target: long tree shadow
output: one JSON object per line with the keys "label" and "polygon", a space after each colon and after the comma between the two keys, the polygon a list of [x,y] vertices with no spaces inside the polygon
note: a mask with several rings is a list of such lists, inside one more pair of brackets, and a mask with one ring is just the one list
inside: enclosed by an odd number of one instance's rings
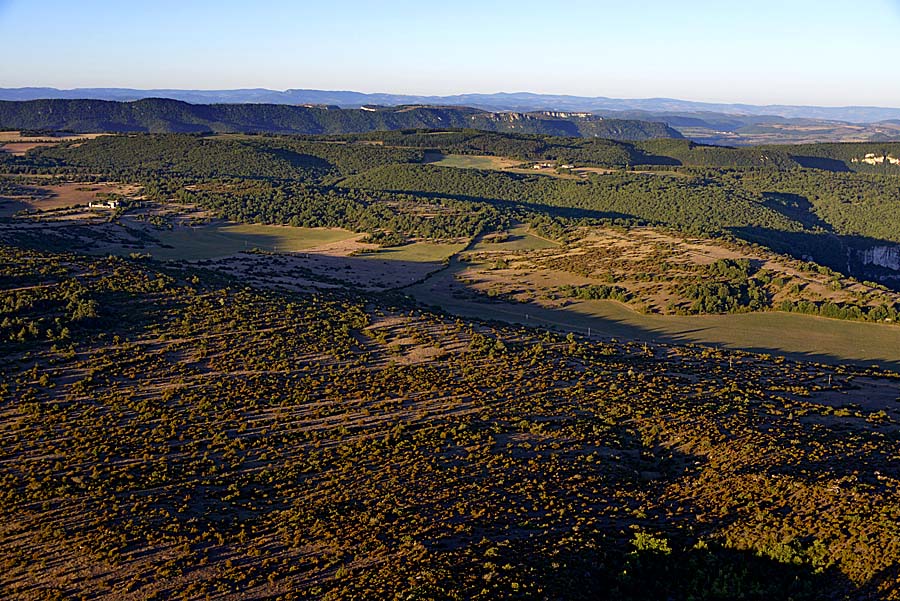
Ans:
{"label": "long tree shadow", "polygon": [[819,157],[791,155],[791,158],[795,160],[800,166],[805,168],[821,170],[833,172],[850,172],[851,170],[842,160]]}
{"label": "long tree shadow", "polygon": [[608,537],[597,537],[585,543],[583,548],[562,548],[552,553],[536,553],[525,544],[512,546],[507,556],[498,557],[499,561],[510,561],[521,557],[533,558],[528,567],[536,573],[543,574],[542,583],[547,589],[565,592],[565,600],[619,600],[624,601],[665,600],[680,601],[789,599],[793,600],[862,599],[881,598],[876,591],[859,589],[837,569],[833,567],[818,571],[810,566],[779,562],[759,555],[754,552],[729,549],[716,545],[672,549],[669,541],[655,537],[637,538],[631,543],[631,550],[616,548]]}
{"label": "long tree shadow", "polygon": [[[547,215],[577,219],[587,219],[601,221],[622,220],[634,223],[643,223],[647,221],[633,215],[612,211],[603,211],[573,207],[558,206],[534,202],[516,201],[487,197],[458,194],[438,193],[399,189],[397,190],[379,190],[380,193],[403,195],[410,195],[435,200],[448,199],[473,203],[486,204],[507,210],[535,212]],[[535,177],[533,176],[519,176],[523,177]]]}
{"label": "long tree shadow", "polygon": [[800,222],[805,228],[821,230],[825,232],[833,232],[833,227],[817,215],[811,202],[802,195],[772,191],[762,193],[766,206],[793,220]]}
{"label": "long tree shadow", "polygon": [[[622,424],[603,437],[621,453],[621,460],[611,468],[596,464],[609,486],[592,487],[593,495],[566,486],[566,463],[556,475],[562,485],[547,488],[544,499],[568,509],[540,527],[537,514],[530,528],[510,528],[508,524],[477,524],[471,535],[438,542],[431,551],[449,556],[449,567],[435,583],[414,585],[403,597],[410,599],[455,599],[445,591],[458,589],[462,574],[471,568],[471,550],[478,549],[476,557],[483,556],[484,586],[496,598],[547,598],[541,591],[553,591],[555,598],[571,600],[751,600],[786,599],[801,600],[878,598],[879,583],[892,581],[893,573],[886,573],[877,583],[874,579],[867,590],[859,588],[835,566],[815,568],[797,549],[795,554],[776,559],[752,550],[732,549],[710,539],[740,518],[735,511],[713,517],[702,515],[689,499],[666,500],[665,489],[675,482],[697,478],[706,460],[665,446],[648,447]],[[506,490],[510,506],[522,506],[527,499]],[[534,452],[524,452],[516,458],[522,462],[535,459]],[[586,417],[592,414],[590,404],[580,408]],[[435,574],[431,570],[420,579],[427,582]],[[585,452],[585,448],[568,450],[568,454]],[[648,504],[639,500],[662,499]],[[587,528],[577,524],[587,522],[593,525]],[[641,359],[633,367],[641,370]]]}

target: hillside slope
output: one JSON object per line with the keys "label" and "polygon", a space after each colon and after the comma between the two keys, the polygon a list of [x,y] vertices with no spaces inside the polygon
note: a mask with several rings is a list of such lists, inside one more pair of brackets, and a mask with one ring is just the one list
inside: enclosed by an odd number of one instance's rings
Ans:
{"label": "hillside slope", "polygon": [[10,598],[161,599],[165,598],[468,599],[897,599],[900,535],[896,430],[896,374],[777,360],[765,356],[695,347],[592,341],[537,331],[455,320],[380,298],[343,293],[283,294],[230,285],[202,272],[162,270],[140,261],[42,253],[0,245],[2,451],[0,455],[0,557],[4,562],[0,585]]}
{"label": "hillside slope", "polygon": [[370,107],[359,109],[342,109],[331,106],[297,106],[266,104],[192,104],[159,98],[126,103],[95,100],[38,100],[23,102],[0,102],[0,128],[19,130],[63,130],[81,132],[150,132],[154,133],[257,132],[292,134],[332,134],[422,128],[474,128],[488,131],[595,137],[625,140],[644,140],[656,138],[681,138],[680,134],[664,124],[644,121],[608,119],[591,115],[575,115],[552,113],[492,113],[471,108],[430,106]]}
{"label": "hillside slope", "polygon": [[66,90],[46,87],[0,88],[0,100],[81,99],[128,101],[150,98],[166,98],[195,103],[265,103],[291,105],[310,104],[328,104],[350,109],[372,104],[393,106],[415,104],[475,107],[491,111],[543,111],[638,112],[646,114],[700,113],[715,114],[719,117],[730,116],[739,121],[761,117],[767,122],[774,122],[781,118],[831,120],[863,123],[900,119],[900,108],[866,106],[830,107],[786,105],[759,105],[699,102],[667,98],[628,99],[519,92],[515,93],[474,93],[438,96],[303,89],[274,90],[261,88],[220,90],[102,88],[79,88]]}

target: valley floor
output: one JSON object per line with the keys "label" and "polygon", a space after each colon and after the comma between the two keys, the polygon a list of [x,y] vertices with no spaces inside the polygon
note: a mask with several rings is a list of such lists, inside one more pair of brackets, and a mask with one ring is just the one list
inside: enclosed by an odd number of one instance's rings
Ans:
{"label": "valley floor", "polygon": [[851,363],[863,365],[877,365],[896,370],[900,369],[900,327],[884,324],[872,324],[779,312],[763,312],[739,314],[686,316],[641,314],[615,301],[598,300],[576,301],[562,308],[550,308],[534,303],[519,303],[466,296],[448,273],[407,289],[408,293],[424,304],[437,307],[462,317],[491,320],[575,333],[596,339],[613,338],[675,343],[709,345],[829,363]]}

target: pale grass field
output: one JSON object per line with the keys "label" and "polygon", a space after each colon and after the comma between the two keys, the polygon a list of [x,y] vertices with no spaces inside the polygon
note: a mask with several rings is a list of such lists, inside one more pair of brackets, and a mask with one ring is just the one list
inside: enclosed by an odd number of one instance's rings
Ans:
{"label": "pale grass field", "polygon": [[247,224],[217,224],[197,227],[179,227],[172,230],[155,233],[154,237],[172,248],[154,248],[149,253],[155,258],[165,260],[179,259],[192,260],[218,258],[253,249],[282,252],[296,252],[348,239],[359,235],[347,230],[331,228],[309,228],[282,226]]}

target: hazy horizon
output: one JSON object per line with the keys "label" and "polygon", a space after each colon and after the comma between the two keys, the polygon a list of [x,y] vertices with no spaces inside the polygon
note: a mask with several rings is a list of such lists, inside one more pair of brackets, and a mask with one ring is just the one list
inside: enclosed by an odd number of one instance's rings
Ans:
{"label": "hazy horizon", "polygon": [[463,91],[444,94],[427,94],[414,91],[378,90],[365,91],[357,89],[319,88],[269,88],[257,86],[247,86],[231,88],[185,88],[163,87],[97,86],[60,87],[49,85],[31,85],[0,88],[7,89],[49,88],[64,91],[73,91],[81,89],[112,90],[120,89],[142,91],[154,91],[159,90],[207,92],[253,90],[263,90],[275,92],[285,92],[293,90],[304,90],[331,93],[345,93],[378,94],[400,96],[456,97],[475,95],[511,95],[528,94],[580,98],[607,98],[613,100],[675,100],[696,103],[745,105],[762,107],[771,106],[808,106],[820,108],[879,108],[900,109],[900,105],[832,104],[784,103],[757,103],[740,101],[699,99],[695,98],[667,96],[622,97],[599,94],[593,95],[574,94],[565,92],[535,92],[531,90],[503,90],[476,92],[472,91]]}
{"label": "hazy horizon", "polygon": [[359,0],[309,6],[285,2],[264,2],[250,10],[240,2],[164,2],[119,4],[106,0],[84,2],[0,0],[0,29],[9,47],[29,50],[0,65],[0,87],[115,88],[216,90],[265,88],[274,90],[301,89],[438,96],[518,90],[532,93],[629,99],[668,98],[717,103],[900,107],[900,80],[891,74],[891,56],[900,55],[900,0],[880,0],[854,7],[837,1],[778,3],[768,0],[749,6],[725,6],[706,0],[674,4],[651,0],[638,11],[612,4],[576,0],[557,10],[535,1],[486,4],[461,0],[450,9],[403,0],[373,6]]}

